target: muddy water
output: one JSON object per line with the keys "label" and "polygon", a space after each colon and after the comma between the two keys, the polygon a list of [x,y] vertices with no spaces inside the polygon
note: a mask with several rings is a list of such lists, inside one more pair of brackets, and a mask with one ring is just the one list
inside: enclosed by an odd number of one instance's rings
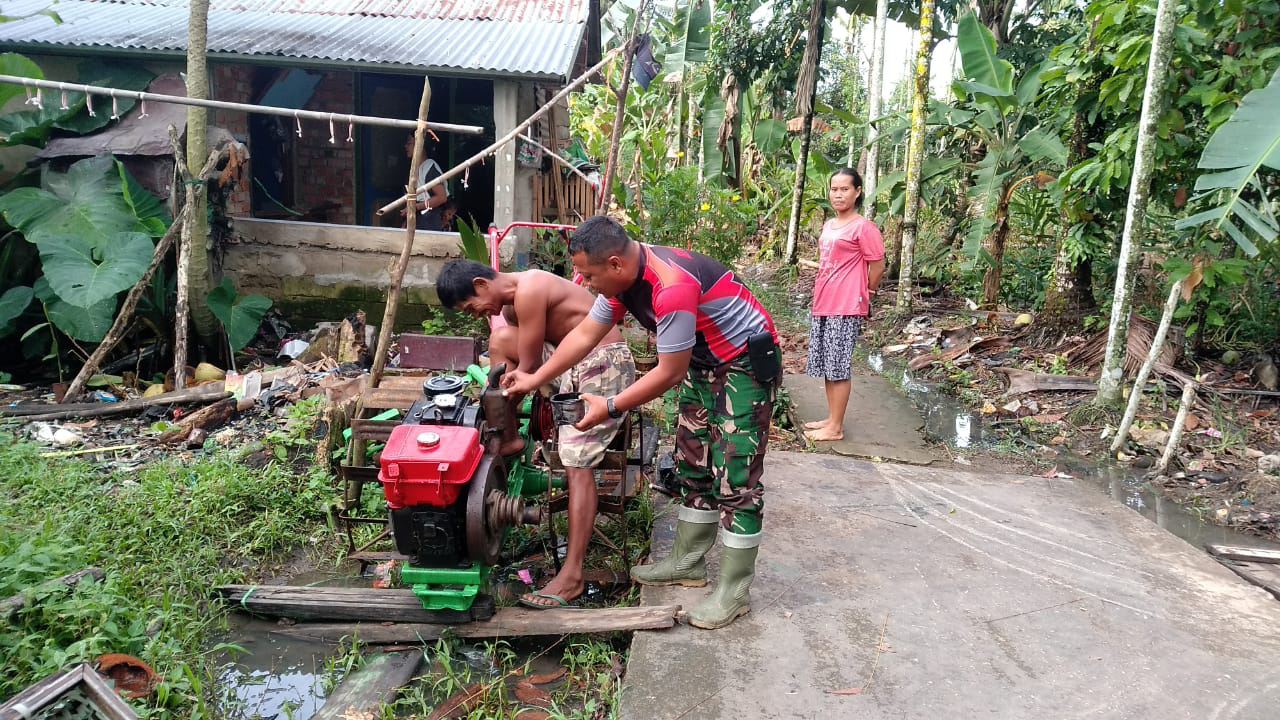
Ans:
{"label": "muddy water", "polygon": [[341,679],[341,672],[328,673],[325,662],[335,649],[332,645],[306,642],[270,633],[278,627],[277,622],[252,618],[244,613],[232,612],[230,618],[231,632],[225,641],[243,647],[248,653],[237,653],[224,664],[217,683],[222,692],[220,710],[223,717],[248,720],[252,719],[305,720],[312,717],[324,702],[331,684]]}
{"label": "muddy water", "polygon": [[[1059,471],[1092,483],[1101,491],[1197,548],[1203,549],[1206,544],[1225,544],[1280,549],[1280,545],[1256,536],[1202,521],[1199,515],[1166,498],[1143,480],[1144,470],[1104,463],[1067,452],[1060,452],[1055,459]],[[923,416],[926,436],[930,441],[943,443],[953,449],[973,449],[990,448],[1000,441],[1000,426],[963,406],[960,401],[911,376],[902,362],[873,353],[866,358],[870,368],[896,381]],[[1009,423],[1010,439],[1032,446],[1018,434],[1016,424]]]}

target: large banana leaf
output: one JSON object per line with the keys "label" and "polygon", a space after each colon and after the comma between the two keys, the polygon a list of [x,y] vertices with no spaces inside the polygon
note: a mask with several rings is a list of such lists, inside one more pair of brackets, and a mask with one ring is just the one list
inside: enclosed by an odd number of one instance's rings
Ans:
{"label": "large banana leaf", "polygon": [[1049,131],[1042,127],[1037,127],[1021,137],[1017,143],[1020,150],[1033,160],[1040,162],[1050,162],[1056,165],[1063,166],[1067,161],[1067,150],[1065,146],[1055,133]]}
{"label": "large banana leaf", "polygon": [[[905,203],[905,171],[896,171],[881,178],[876,188],[878,197],[888,193],[890,197],[889,210],[891,214],[900,215],[903,211]],[[922,162],[920,182],[922,188],[936,179],[945,176],[961,164],[961,159],[926,156]]]}
{"label": "large banana leaf", "polygon": [[1005,150],[997,148],[990,148],[985,156],[975,167],[973,184],[969,190],[969,196],[975,207],[981,207],[983,212],[974,217],[967,234],[964,249],[965,254],[972,258],[975,265],[979,259],[985,256],[983,244],[995,225],[994,217],[1003,195],[1005,183],[1012,172],[1005,167]]}
{"label": "large banana leaf", "polygon": [[756,125],[753,136],[754,142],[760,152],[767,156],[771,156],[781,148],[786,140],[787,130],[785,123],[771,118],[766,118]]}
{"label": "large banana leaf", "polygon": [[717,87],[708,82],[704,93],[702,114],[703,176],[706,184],[723,185],[724,156],[718,145],[718,136],[724,120],[725,109],[723,100],[720,96]]}
{"label": "large banana leaf", "polygon": [[687,67],[705,61],[710,45],[710,30],[712,15],[712,0],[689,0],[688,6],[678,9],[675,18],[674,27],[676,35],[663,58],[663,65],[668,81],[680,81]]}
{"label": "large banana leaf", "polygon": [[[1203,151],[1197,167],[1217,171],[1201,175],[1195,184],[1196,200],[1208,197],[1225,198],[1225,202],[1181,220],[1175,226],[1180,229],[1211,222],[1213,228],[1227,232],[1250,257],[1258,254],[1258,247],[1249,236],[1235,221],[1240,221],[1265,242],[1273,242],[1280,233],[1280,225],[1270,210],[1265,191],[1257,176],[1264,166],[1273,170],[1280,170],[1280,81],[1279,68],[1266,86],[1248,93],[1231,118],[1215,131]],[[1258,197],[1255,203],[1241,196],[1251,186]]]}
{"label": "large banana leaf", "polygon": [[1009,96],[1015,93],[1012,64],[998,57],[996,51],[996,45],[992,33],[980,23],[974,13],[970,12],[960,18],[957,36],[957,45],[960,52],[963,72],[966,79],[992,89],[1000,96]]}

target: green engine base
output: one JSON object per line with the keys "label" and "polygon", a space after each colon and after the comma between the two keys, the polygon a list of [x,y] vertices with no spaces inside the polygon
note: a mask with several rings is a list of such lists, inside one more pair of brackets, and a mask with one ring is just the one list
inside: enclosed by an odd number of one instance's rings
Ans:
{"label": "green engine base", "polygon": [[401,570],[401,580],[409,585],[426,610],[448,610],[465,611],[469,610],[479,591],[488,579],[490,568],[474,562],[470,568],[426,568],[407,565]]}

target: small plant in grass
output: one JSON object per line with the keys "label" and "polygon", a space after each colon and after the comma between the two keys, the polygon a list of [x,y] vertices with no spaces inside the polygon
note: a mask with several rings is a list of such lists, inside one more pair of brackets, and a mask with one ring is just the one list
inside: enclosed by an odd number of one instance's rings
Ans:
{"label": "small plant in grass", "polygon": [[269,432],[264,438],[264,442],[272,451],[277,460],[284,462],[307,450],[315,447],[316,442],[313,436],[314,429],[324,409],[325,399],[321,394],[300,401],[289,408],[284,426]]}

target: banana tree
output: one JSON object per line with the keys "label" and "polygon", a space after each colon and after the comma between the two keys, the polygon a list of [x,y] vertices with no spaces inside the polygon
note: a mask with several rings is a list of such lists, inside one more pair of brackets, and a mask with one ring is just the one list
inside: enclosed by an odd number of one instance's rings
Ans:
{"label": "banana tree", "polygon": [[965,98],[954,107],[961,112],[949,114],[958,128],[972,135],[985,146],[985,153],[973,168],[973,183],[969,191],[970,201],[982,211],[976,213],[967,236],[964,252],[976,262],[981,259],[987,267],[984,277],[983,306],[993,308],[998,303],[1003,256],[1009,229],[1008,212],[1013,190],[1018,182],[1037,177],[1049,166],[1063,166],[1067,156],[1065,147],[1053,131],[1039,125],[1031,112],[1041,84],[1039,67],[1029,70],[1015,83],[1013,65],[997,56],[994,36],[971,12],[960,18],[957,39],[965,79],[953,84],[955,95]]}

